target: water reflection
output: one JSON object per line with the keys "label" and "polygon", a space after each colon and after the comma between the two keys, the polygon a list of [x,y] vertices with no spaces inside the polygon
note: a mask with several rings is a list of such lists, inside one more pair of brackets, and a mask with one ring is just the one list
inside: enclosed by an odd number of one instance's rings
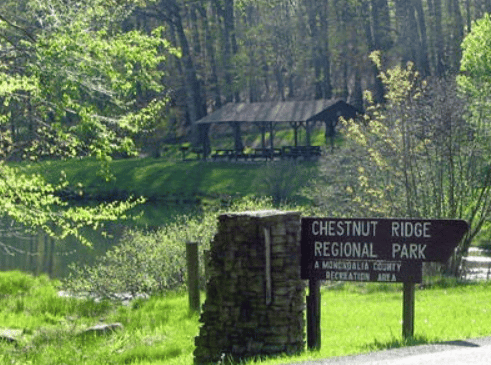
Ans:
{"label": "water reflection", "polygon": [[93,247],[85,247],[75,237],[69,237],[63,240],[58,240],[51,237],[42,232],[31,234],[21,225],[9,218],[0,218],[0,270],[4,271],[11,270],[19,270],[36,274],[45,273],[52,277],[62,277],[68,274],[68,267],[70,263],[75,262],[82,264],[92,264],[98,255],[103,255],[106,250],[117,242],[121,236],[124,229],[121,224],[114,224],[108,225],[107,229],[110,234],[107,238],[98,232],[88,231],[84,234],[89,237]]}
{"label": "water reflection", "polygon": [[199,214],[201,208],[195,204],[171,204],[163,202],[157,202],[140,205],[132,215],[141,217],[136,221],[128,220],[123,222],[113,223],[106,223],[104,230],[108,235],[107,237],[98,232],[86,229],[83,234],[92,243],[92,247],[83,246],[75,237],[69,237],[63,240],[56,240],[42,232],[30,234],[19,224],[9,218],[0,217],[0,271],[19,270],[36,274],[46,273],[51,277],[59,278],[64,277],[69,273],[69,265],[74,262],[81,265],[94,263],[97,257],[104,255],[108,248],[118,243],[125,230],[136,227],[147,230],[151,230],[170,222],[180,215],[192,215]]}

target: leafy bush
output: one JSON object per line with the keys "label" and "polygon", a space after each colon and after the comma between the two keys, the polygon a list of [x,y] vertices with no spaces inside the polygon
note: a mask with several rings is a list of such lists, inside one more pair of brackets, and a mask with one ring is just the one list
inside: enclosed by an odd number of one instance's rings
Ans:
{"label": "leafy bush", "polygon": [[74,264],[71,268],[72,272],[65,282],[67,289],[73,292],[90,294],[99,297],[116,299],[128,294],[133,297],[142,293],[152,293],[179,287],[183,282],[185,262],[184,243],[177,241],[170,241],[164,228],[156,232],[148,233],[137,231],[130,231],[125,234],[118,245],[107,251],[94,266],[81,266]]}
{"label": "leafy bush", "polygon": [[255,179],[255,183],[261,193],[272,198],[274,203],[278,204],[286,201],[296,193],[299,192],[309,179],[308,176],[310,173],[309,169],[305,168],[295,161],[285,161],[271,161],[265,164],[257,178]]}
{"label": "leafy bush", "polygon": [[13,271],[9,272],[0,272],[0,296],[5,295],[14,295],[18,294],[27,293],[31,288],[35,286],[38,280],[43,280],[43,278],[36,279],[34,276],[23,273],[19,271]]}
{"label": "leafy bush", "polygon": [[204,251],[208,248],[216,230],[217,216],[226,211],[239,211],[269,209],[273,207],[271,199],[264,199],[246,198],[236,203],[232,203],[227,207],[208,207],[201,215],[194,217],[183,215],[176,218],[174,222],[163,227],[154,232],[146,232],[134,230],[126,232],[119,244],[108,250],[98,261],[94,266],[81,266],[75,264],[71,266],[71,273],[64,283],[67,290],[74,293],[83,293],[99,298],[120,299],[128,295],[132,298],[142,294],[154,294],[183,287],[186,282],[186,242],[199,242],[200,272],[204,283]]}

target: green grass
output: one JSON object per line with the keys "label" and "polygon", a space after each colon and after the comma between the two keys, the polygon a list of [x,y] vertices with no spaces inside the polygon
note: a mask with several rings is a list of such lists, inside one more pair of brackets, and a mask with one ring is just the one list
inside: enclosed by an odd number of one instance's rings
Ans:
{"label": "green grass", "polygon": [[[43,365],[62,364],[193,364],[194,339],[199,329],[198,315],[189,313],[186,293],[169,293],[165,296],[153,297],[147,300],[137,300],[126,306],[114,303],[64,298],[57,295],[58,283],[43,277],[34,277],[16,272],[0,273],[0,333],[2,328],[18,329],[22,334],[17,346],[0,342],[0,363],[24,364],[31,363]],[[470,338],[491,335],[491,284],[481,283],[471,285],[435,286],[430,289],[419,289],[416,293],[415,337],[412,341],[404,342],[401,335],[402,295],[399,285],[386,286],[373,284],[364,285],[344,284],[331,289],[322,288],[322,346],[319,351],[305,352],[299,355],[262,360],[264,364],[284,363],[354,354],[407,345]],[[80,331],[101,321],[108,323],[119,322],[123,324],[124,329],[107,336],[79,337]]]}
{"label": "green grass", "polygon": [[[56,183],[59,179],[62,172],[67,176],[68,181],[72,184],[81,183],[83,189],[108,195],[122,193],[150,197],[163,197],[171,195],[217,197],[226,195],[239,196],[258,195],[258,182],[267,167],[266,163],[252,163],[185,161],[167,161],[163,159],[143,158],[135,158],[133,159],[115,160],[110,163],[110,168],[114,178],[107,182],[100,176],[100,163],[94,160],[89,159],[66,161],[45,161],[41,163],[21,164],[24,173],[38,173],[44,176],[49,182]],[[306,162],[299,165],[300,169],[310,170],[314,166],[314,162]]]}

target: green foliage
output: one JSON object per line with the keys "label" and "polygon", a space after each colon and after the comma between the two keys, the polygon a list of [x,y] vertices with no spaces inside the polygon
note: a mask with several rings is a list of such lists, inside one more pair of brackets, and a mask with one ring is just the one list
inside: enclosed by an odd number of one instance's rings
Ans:
{"label": "green foliage", "polygon": [[385,97],[387,101],[385,106],[370,104],[364,117],[359,120],[349,120],[342,123],[346,139],[344,146],[324,160],[321,173],[323,177],[312,189],[311,196],[331,214],[342,216],[365,216],[443,218],[458,218],[468,220],[472,229],[462,242],[454,261],[447,267],[450,273],[457,274],[462,254],[466,253],[473,237],[479,232],[487,218],[491,207],[491,178],[485,151],[489,148],[482,137],[488,130],[483,123],[479,125],[467,119],[466,100],[458,94],[454,83],[447,80],[423,80],[409,63],[406,68],[396,67],[380,75],[386,90]]}
{"label": "green foliage", "polygon": [[50,235],[61,238],[72,235],[78,238],[85,244],[91,245],[79,232],[82,227],[98,228],[103,222],[126,218],[126,212],[130,209],[143,202],[143,199],[133,199],[123,202],[115,202],[103,203],[92,206],[71,206],[60,198],[59,193],[68,186],[66,181],[62,180],[59,184],[53,185],[48,183],[39,175],[24,175],[18,169],[0,162],[0,215],[7,215],[34,231],[41,229]]}
{"label": "green foliage", "polygon": [[254,185],[259,193],[263,196],[267,196],[272,198],[275,204],[279,204],[284,202],[291,201],[295,194],[298,193],[309,180],[311,171],[300,163],[293,161],[270,161],[263,166],[254,183]]}
{"label": "green foliage", "polygon": [[152,130],[156,116],[161,116],[167,100],[162,82],[162,65],[169,54],[179,55],[161,36],[162,29],[157,27],[152,35],[137,31],[123,31],[122,26],[136,3],[99,0],[77,1],[51,0],[42,2],[27,0],[12,8],[2,5],[0,20],[0,116],[0,215],[8,215],[33,230],[42,229],[52,235],[63,237],[70,234],[80,238],[79,229],[84,226],[98,227],[104,220],[114,220],[141,201],[104,204],[92,207],[69,207],[58,197],[68,185],[63,176],[50,184],[39,176],[24,176],[4,162],[12,159],[71,158],[88,155],[95,156],[102,162],[100,170],[107,180],[112,176],[107,166],[115,154],[126,156],[134,154],[136,150],[134,139],[138,132]]}
{"label": "green foliage", "polygon": [[13,271],[11,272],[0,272],[0,297],[17,295],[21,294],[25,294],[29,292],[36,284],[47,284],[47,278],[45,277],[37,278],[37,279],[30,275],[17,271]]}
{"label": "green foliage", "polygon": [[[0,57],[0,94],[3,98],[3,110],[7,112],[4,121],[16,126],[15,143],[22,143],[24,154],[36,159],[42,155],[71,157],[75,155],[87,154],[104,157],[116,152],[130,154],[134,152],[134,146],[129,141],[137,131],[153,127],[152,117],[159,115],[166,102],[165,91],[161,81],[163,74],[160,68],[168,54],[179,55],[161,36],[162,29],[157,27],[152,35],[136,31],[123,32],[120,25],[129,15],[133,5],[127,2],[123,4],[97,0],[84,2],[51,0],[46,2],[25,1],[25,17],[39,26],[27,29],[15,24],[16,14],[7,13],[2,18],[4,27],[1,34],[15,47],[4,47],[8,56]],[[17,121],[11,112],[27,114],[26,121]],[[8,66],[10,58],[16,61],[16,68]],[[24,58],[17,53],[19,47],[25,53]]]}
{"label": "green foliage", "polygon": [[51,280],[45,275],[37,277],[24,273],[14,271],[0,273],[0,327],[4,327],[19,328],[28,330],[32,330],[40,326],[47,326],[64,322],[64,317],[81,313],[85,315],[103,315],[109,308],[106,301],[97,303],[90,299],[83,302],[79,299],[63,297],[59,295],[59,283]]}
{"label": "green foliage", "polygon": [[489,97],[491,92],[491,17],[489,14],[485,14],[482,18],[476,21],[472,28],[472,31],[467,35],[462,43],[462,49],[461,72],[457,77],[459,89],[463,94],[468,96],[469,104],[469,122],[473,124],[476,130],[475,137],[481,140],[482,145],[488,147],[482,155],[489,161],[489,153],[490,139],[489,126],[491,111],[491,101]]}
{"label": "green foliage", "polygon": [[194,216],[185,215],[176,217],[175,221],[164,226],[153,232],[131,231],[127,232],[118,245],[108,250],[98,261],[94,266],[79,265],[75,264],[71,266],[71,274],[65,281],[64,285],[69,292],[87,294],[102,298],[119,299],[123,296],[129,294],[132,298],[142,294],[154,294],[181,288],[186,284],[186,242],[198,242],[199,250],[201,277],[204,278],[204,251],[210,247],[210,243],[216,231],[218,215],[226,211],[238,211],[271,209],[273,205],[269,199],[260,199],[246,198],[236,203],[232,203],[229,207],[209,207],[202,215]]}
{"label": "green foliage", "polygon": [[489,103],[489,100],[485,101],[489,96],[491,89],[491,16],[485,13],[484,16],[473,24],[472,31],[467,35],[462,43],[462,48],[461,73],[458,77],[459,84],[465,91],[471,93],[473,97],[478,99],[475,101]]}
{"label": "green foliage", "polygon": [[120,244],[107,251],[105,255],[99,259],[97,264],[93,267],[81,266],[72,266],[72,275],[67,279],[66,287],[70,292],[81,293],[86,293],[100,297],[116,299],[121,298],[121,295],[129,295],[134,297],[139,294],[160,292],[166,289],[173,289],[183,284],[185,263],[185,245],[183,241],[171,241],[164,230],[153,233],[129,232],[122,238]]}

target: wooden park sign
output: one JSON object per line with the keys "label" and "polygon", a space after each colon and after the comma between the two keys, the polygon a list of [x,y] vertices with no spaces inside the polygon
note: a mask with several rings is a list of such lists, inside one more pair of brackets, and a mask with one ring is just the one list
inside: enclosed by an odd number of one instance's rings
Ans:
{"label": "wooden park sign", "polygon": [[310,348],[320,347],[320,303],[319,284],[319,280],[377,282],[404,282],[403,336],[408,337],[413,336],[414,308],[414,283],[422,282],[422,262],[438,262],[445,263],[451,256],[468,229],[468,223],[462,220],[391,219],[374,219],[328,218],[308,217],[302,219],[301,242],[301,274],[303,279],[308,279],[311,296],[307,304],[308,310],[308,344]]}

